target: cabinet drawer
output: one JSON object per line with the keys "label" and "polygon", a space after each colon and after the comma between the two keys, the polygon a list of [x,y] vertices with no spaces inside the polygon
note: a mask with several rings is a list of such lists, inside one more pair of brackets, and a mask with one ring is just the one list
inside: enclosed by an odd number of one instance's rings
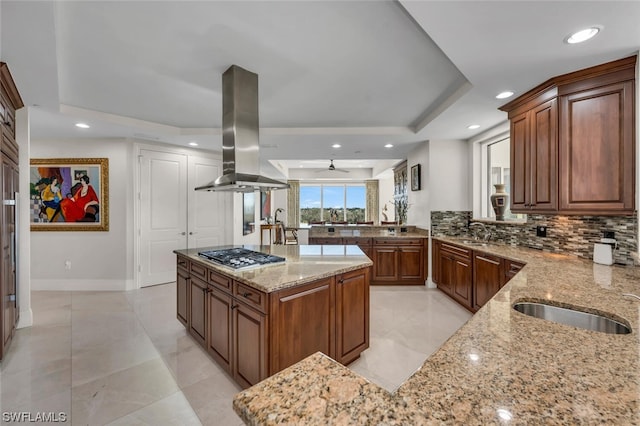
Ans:
{"label": "cabinet drawer", "polygon": [[215,272],[211,270],[208,270],[208,282],[213,285],[221,289],[231,293],[232,287],[232,283],[231,279],[225,276]]}
{"label": "cabinet drawer", "polygon": [[253,288],[234,281],[234,285],[233,294],[238,300],[243,302],[257,309],[262,313],[266,313],[267,295],[260,291]]}
{"label": "cabinet drawer", "polygon": [[201,279],[206,281],[207,279],[207,271],[206,267],[194,262],[189,262],[190,264],[189,270],[192,276],[195,276],[201,278]]}
{"label": "cabinet drawer", "polygon": [[177,266],[187,271],[189,270],[189,262],[186,258],[179,256],[177,258]]}
{"label": "cabinet drawer", "polygon": [[350,238],[343,238],[343,244],[348,245],[370,246],[372,243],[372,239],[370,238],[348,237]]}
{"label": "cabinet drawer", "polygon": [[322,238],[314,237],[315,238],[311,238],[311,244],[324,245],[339,245],[343,244],[343,239],[338,237],[334,238],[326,237]]}
{"label": "cabinet drawer", "polygon": [[464,257],[468,259],[472,258],[471,257],[471,251],[472,250],[461,247],[442,242],[440,246],[440,250],[443,252],[448,252],[448,253]]}
{"label": "cabinet drawer", "polygon": [[422,239],[416,238],[375,238],[373,242],[375,246],[376,245],[421,245],[423,244]]}

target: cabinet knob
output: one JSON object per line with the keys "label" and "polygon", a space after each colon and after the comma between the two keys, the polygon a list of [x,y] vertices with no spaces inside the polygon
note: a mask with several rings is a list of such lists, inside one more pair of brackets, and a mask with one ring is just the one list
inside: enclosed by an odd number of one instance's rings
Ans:
{"label": "cabinet knob", "polygon": [[344,282],[343,278],[342,280],[341,278],[338,282],[338,283],[343,284]]}
{"label": "cabinet knob", "polygon": [[237,305],[232,305],[231,308],[232,310],[237,308],[239,306]]}
{"label": "cabinet knob", "polygon": [[247,297],[251,296],[253,294],[249,292],[246,292],[241,295],[246,298]]}

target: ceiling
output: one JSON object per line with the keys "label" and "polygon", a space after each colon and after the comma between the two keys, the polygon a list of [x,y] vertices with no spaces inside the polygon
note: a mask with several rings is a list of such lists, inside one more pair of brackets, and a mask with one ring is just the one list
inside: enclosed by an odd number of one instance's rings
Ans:
{"label": "ceiling", "polygon": [[[258,74],[262,166],[275,172],[299,167],[321,169],[333,158],[338,168],[365,168],[375,174],[406,156],[419,143],[426,140],[470,139],[505,123],[507,115],[496,108],[508,101],[494,99],[498,92],[509,89],[519,95],[550,77],[635,54],[640,47],[640,1],[373,1],[240,1],[90,1],[29,2],[1,0],[1,57],[9,66],[26,105],[31,106],[31,139],[106,138],[133,138],[184,146],[197,141],[199,149],[221,151],[221,74],[234,63]],[[562,41],[572,31],[597,23],[605,28],[595,39],[580,45],[568,45]],[[83,131],[73,125],[80,120],[92,125]],[[358,164],[355,160],[386,160],[382,163]],[[481,125],[476,131],[466,128],[471,124]]]}

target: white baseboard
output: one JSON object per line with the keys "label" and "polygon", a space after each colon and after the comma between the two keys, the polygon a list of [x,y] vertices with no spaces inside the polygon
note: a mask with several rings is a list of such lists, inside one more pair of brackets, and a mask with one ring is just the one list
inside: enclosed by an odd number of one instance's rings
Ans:
{"label": "white baseboard", "polygon": [[124,291],[130,289],[130,280],[97,280],[75,279],[54,279],[50,280],[36,279],[31,279],[31,290],[34,291]]}
{"label": "white baseboard", "polygon": [[16,327],[18,329],[32,326],[33,324],[33,313],[32,309],[28,308],[30,309],[21,309],[20,312],[20,316],[19,321]]}
{"label": "white baseboard", "polygon": [[431,277],[428,277],[426,284],[427,288],[437,288],[437,285],[433,282]]}

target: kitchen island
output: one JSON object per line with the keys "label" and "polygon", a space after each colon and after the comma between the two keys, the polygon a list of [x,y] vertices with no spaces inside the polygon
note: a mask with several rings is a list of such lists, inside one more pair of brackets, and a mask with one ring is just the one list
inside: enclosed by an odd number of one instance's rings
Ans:
{"label": "kitchen island", "polygon": [[234,246],[176,250],[177,260],[177,317],[185,326],[193,338],[206,349],[210,356],[231,375],[239,385],[246,388],[318,351],[326,354],[346,365],[359,357],[361,352],[369,346],[369,287],[371,260],[356,246],[309,246],[287,245],[259,246],[246,245],[242,248],[285,258],[284,262],[248,269],[233,269],[202,258],[199,253],[205,251],[230,249]]}
{"label": "kitchen island", "polygon": [[[527,264],[514,277],[404,383],[394,393],[390,393],[323,355],[317,353],[237,395],[234,400],[234,409],[247,424],[257,424],[449,424],[640,424],[640,358],[639,321],[640,301],[622,293],[640,293],[640,268],[597,265],[575,257],[507,246],[489,244],[482,247],[468,246],[473,249]],[[630,334],[608,334],[576,328],[528,316],[514,310],[512,305],[522,301],[536,301],[601,314],[623,323],[631,328]],[[456,244],[463,244],[459,239],[438,238]]]}

